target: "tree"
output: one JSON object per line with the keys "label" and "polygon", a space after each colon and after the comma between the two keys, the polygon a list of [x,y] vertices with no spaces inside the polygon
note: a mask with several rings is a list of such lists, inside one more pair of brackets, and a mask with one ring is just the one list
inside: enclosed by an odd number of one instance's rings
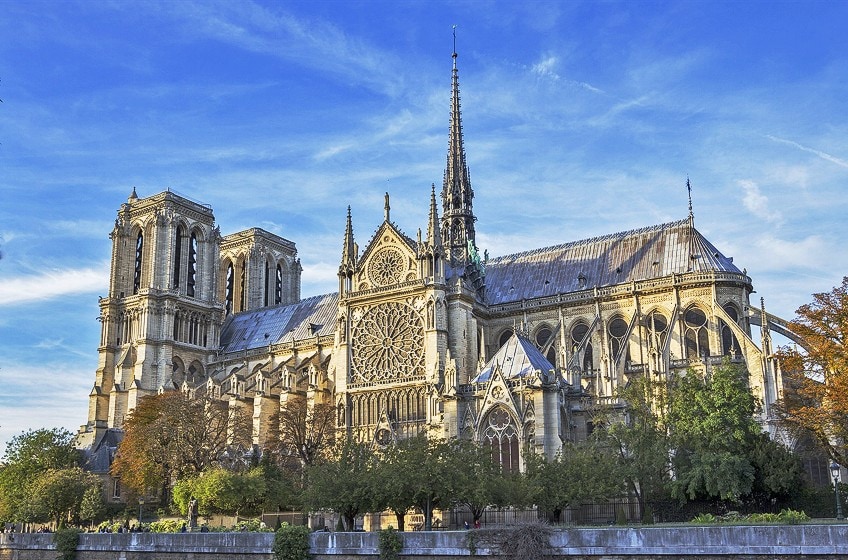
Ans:
{"label": "tree", "polygon": [[844,466],[848,465],[848,353],[845,348],[848,337],[848,277],[844,277],[841,285],[828,292],[813,294],[813,302],[801,306],[796,312],[796,319],[789,324],[790,329],[804,341],[802,350],[784,348],[779,352],[786,385],[783,400],[778,408],[786,425],[811,435],[833,460]]}
{"label": "tree", "polygon": [[615,453],[618,465],[618,472],[625,482],[630,493],[637,498],[640,518],[644,518],[647,503],[667,497],[671,477],[670,466],[671,447],[664,418],[664,408],[667,396],[667,384],[663,381],[655,381],[648,377],[633,379],[628,385],[619,387],[617,394],[627,405],[627,413],[622,417],[620,413],[612,413],[607,409],[597,411],[593,418],[598,428],[595,432],[596,437]]}
{"label": "tree", "polygon": [[71,467],[60,469],[49,469],[40,474],[29,488],[28,506],[30,510],[30,517],[32,521],[45,522],[52,521],[59,527],[63,527],[66,521],[79,518],[80,510],[86,495],[92,492],[101,492],[100,479],[95,475],[85,471],[79,467]]}
{"label": "tree", "polygon": [[298,457],[302,469],[310,466],[333,446],[336,427],[335,410],[333,404],[323,403],[308,404],[304,398],[294,398],[285,403],[278,414],[276,422],[279,430],[279,442],[277,446],[271,446],[272,452],[276,452],[280,457]]}
{"label": "tree", "polygon": [[217,466],[195,476],[182,479],[174,485],[173,500],[183,515],[188,514],[189,504],[192,498],[197,499],[198,511],[201,515],[220,513],[235,515],[259,513],[264,502],[268,489],[262,467],[258,467],[242,473],[231,471]]}
{"label": "tree", "polygon": [[453,478],[454,502],[468,506],[475,521],[479,520],[488,506],[495,505],[513,505],[517,497],[513,491],[515,483],[522,479],[518,474],[505,473],[492,459],[491,452],[472,441],[460,440],[453,443],[451,461],[458,468]]}
{"label": "tree", "polygon": [[752,492],[756,473],[751,457],[752,449],[762,431],[754,419],[757,403],[747,385],[748,375],[745,368],[726,362],[712,370],[710,374],[702,376],[693,370],[673,381],[669,396],[668,420],[671,440],[674,451],[672,462],[676,476],[672,484],[672,495],[686,499],[716,499],[736,503]]}
{"label": "tree", "polygon": [[534,502],[541,508],[551,513],[555,522],[559,521],[562,511],[570,506],[588,501],[603,500],[618,496],[621,491],[621,482],[615,470],[615,461],[609,450],[595,442],[589,441],[578,445],[570,444],[564,445],[560,453],[551,461],[546,461],[543,456],[529,455],[527,473]]}
{"label": "tree", "polygon": [[37,482],[47,471],[77,467],[79,460],[79,453],[74,446],[74,436],[67,430],[56,428],[31,430],[14,437],[8,443],[0,467],[0,521],[26,522],[34,520],[30,497]]}
{"label": "tree", "polygon": [[140,495],[151,492],[166,493],[172,483],[184,477],[199,473],[213,466],[218,466],[229,448],[250,445],[251,424],[248,415],[241,408],[230,408],[226,402],[212,399],[193,398],[181,392],[169,392],[142,398],[124,422],[125,435],[111,469],[112,475],[120,477],[123,484]]}
{"label": "tree", "polygon": [[307,488],[306,492],[308,501],[314,509],[331,509],[341,516],[346,530],[350,531],[354,530],[356,516],[371,509],[374,505],[373,484],[372,478],[376,461],[376,457],[370,446],[365,444],[347,440],[338,445],[336,453],[330,457],[311,466],[306,470]]}

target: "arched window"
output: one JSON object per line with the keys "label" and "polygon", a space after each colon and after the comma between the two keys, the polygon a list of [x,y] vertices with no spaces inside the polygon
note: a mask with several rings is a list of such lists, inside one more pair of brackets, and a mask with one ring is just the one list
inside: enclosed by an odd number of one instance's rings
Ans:
{"label": "arched window", "polygon": [[689,359],[696,359],[701,357],[710,355],[708,327],[707,315],[700,309],[696,307],[691,307],[686,312],[684,316],[685,340],[686,357]]}
{"label": "arched window", "polygon": [[142,231],[139,231],[136,242],[133,288],[133,294],[138,294],[141,284],[142,269],[143,245],[144,243]]}
{"label": "arched window", "polygon": [[515,423],[507,410],[500,406],[493,409],[488,415],[484,423],[485,429],[482,435],[481,443],[490,447],[493,461],[500,466],[506,472],[519,472],[519,435]]}
{"label": "arched window", "polygon": [[[729,326],[722,321],[721,322],[721,334],[722,354],[726,356],[737,356],[740,352],[740,346],[733,332]],[[739,313],[734,305],[728,303],[723,306],[723,310],[727,313],[734,323],[738,324],[738,317]]]}
{"label": "arched window", "polygon": [[275,305],[281,304],[283,299],[283,273],[281,264],[277,264],[276,268],[275,287]]}
{"label": "arched window", "polygon": [[246,269],[247,261],[243,259],[240,266],[239,279],[239,306],[238,311],[244,311],[246,307]]}
{"label": "arched window", "polygon": [[263,305],[266,307],[270,305],[270,264],[265,260],[264,269],[264,274],[263,291],[264,289]]}
{"label": "arched window", "polygon": [[[582,342],[589,334],[589,326],[582,322],[575,325],[572,329],[571,334],[572,348],[574,352],[577,352]],[[581,361],[578,356],[578,361],[581,365],[581,370],[584,375],[593,371],[594,365],[593,347],[589,339],[585,345]]]}
{"label": "arched window", "polygon": [[556,366],[556,345],[552,339],[554,335],[553,331],[545,325],[536,332],[535,339],[536,345],[540,350],[544,350],[545,346],[550,345],[545,355],[548,360],[552,365]]}
{"label": "arched window", "polygon": [[510,338],[512,337],[513,333],[512,329],[508,329],[502,333],[499,338],[499,348],[505,345]]}
{"label": "arched window", "polygon": [[646,324],[649,336],[649,347],[651,351],[660,352],[664,349],[668,333],[668,320],[659,310],[655,310],[650,313],[646,319]]}
{"label": "arched window", "polygon": [[620,358],[623,351],[626,351],[625,360],[629,360],[629,346],[627,342],[628,323],[621,317],[617,316],[608,323],[607,332],[609,336],[610,354],[611,358],[616,361]]}
{"label": "arched window", "polygon": [[225,303],[225,310],[227,316],[233,312],[234,284],[234,269],[232,263],[229,261],[226,271]]}
{"label": "arched window", "polygon": [[195,297],[196,276],[197,270],[197,253],[198,245],[196,232],[192,232],[190,239],[189,250],[187,288],[186,292],[189,297]]}
{"label": "arched window", "polygon": [[174,243],[173,264],[173,280],[172,287],[177,290],[180,287],[181,271],[182,240],[184,235],[183,227],[181,225],[176,228]]}

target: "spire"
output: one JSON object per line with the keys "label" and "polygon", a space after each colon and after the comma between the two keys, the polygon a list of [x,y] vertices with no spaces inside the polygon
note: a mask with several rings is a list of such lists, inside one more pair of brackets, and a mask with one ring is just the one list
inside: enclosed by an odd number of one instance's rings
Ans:
{"label": "spire", "polygon": [[347,206],[347,212],[346,225],[342,257],[342,268],[350,266],[351,268],[355,264],[356,252],[352,224],[351,211],[351,207]]}
{"label": "spire", "polygon": [[690,222],[694,222],[694,217],[692,201],[692,193],[690,181],[688,174],[687,176],[687,180],[686,184],[688,193],[688,202],[689,218]]}
{"label": "spire", "polygon": [[440,234],[438,214],[435,191],[435,185],[431,184],[431,192],[430,209],[427,236],[427,244],[432,248],[440,248],[442,243]]}
{"label": "spire", "polygon": [[452,89],[448,152],[442,192],[443,215],[441,220],[442,238],[446,248],[448,261],[453,268],[463,268],[472,262],[469,247],[475,247],[474,217],[472,206],[473,194],[467,166],[463,140],[457,61],[458,56],[455,49],[456,28],[454,25],[454,43],[452,77]]}

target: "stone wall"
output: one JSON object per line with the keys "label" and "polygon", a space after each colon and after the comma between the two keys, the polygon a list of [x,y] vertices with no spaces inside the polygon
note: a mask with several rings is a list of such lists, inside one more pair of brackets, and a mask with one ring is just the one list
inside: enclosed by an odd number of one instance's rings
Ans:
{"label": "stone wall", "polygon": [[[675,559],[694,560],[790,558],[828,560],[848,557],[848,525],[802,525],[798,526],[735,526],[566,529],[555,531],[551,541],[561,557],[590,560],[668,560]],[[82,534],[76,560],[272,560],[273,533],[203,533],[169,534],[132,533],[128,534]],[[454,560],[470,556],[466,531],[403,532],[404,547],[403,556],[417,560]],[[311,537],[314,560],[359,560],[378,557],[378,533],[315,533]],[[51,534],[1,534],[0,539],[0,560],[52,560],[56,558]],[[478,556],[491,556],[496,546],[485,541],[483,532],[475,550]]]}

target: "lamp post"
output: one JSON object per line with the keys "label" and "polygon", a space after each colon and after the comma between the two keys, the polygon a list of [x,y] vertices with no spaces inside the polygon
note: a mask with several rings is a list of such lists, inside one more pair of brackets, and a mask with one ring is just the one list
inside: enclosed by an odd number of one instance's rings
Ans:
{"label": "lamp post", "polygon": [[145,501],[143,497],[139,497],[138,502],[139,509],[138,518],[138,522],[140,528],[142,521],[142,505],[143,507]]}
{"label": "lamp post", "polygon": [[840,478],[840,471],[841,467],[835,461],[830,464],[830,469],[835,491],[836,507],[837,520],[843,520],[844,518],[838,485]]}

